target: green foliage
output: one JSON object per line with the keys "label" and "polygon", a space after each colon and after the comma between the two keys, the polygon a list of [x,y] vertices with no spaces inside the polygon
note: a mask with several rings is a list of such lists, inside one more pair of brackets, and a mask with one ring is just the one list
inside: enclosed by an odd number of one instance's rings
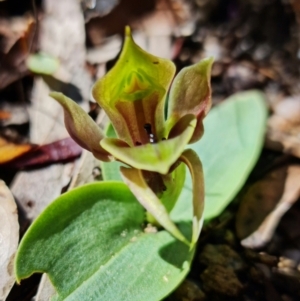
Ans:
{"label": "green foliage", "polygon": [[[46,272],[58,292],[53,300],[157,301],[169,294],[184,278],[189,270],[203,222],[204,198],[203,168],[199,157],[203,159],[206,193],[205,217],[209,219],[220,213],[240,188],[255,163],[262,145],[266,113],[262,95],[257,92],[249,92],[237,95],[214,109],[205,122],[206,131],[203,139],[186,149],[188,144],[199,140],[203,133],[203,119],[209,110],[211,97],[210,74],[212,59],[206,59],[181,71],[174,79],[169,98],[168,119],[164,119],[164,101],[175,71],[173,62],[150,55],[135,44],[127,27],[124,46],[118,62],[105,77],[97,81],[93,89],[93,96],[110,117],[117,136],[110,127],[106,137],[91,118],[73,101],[60,93],[54,92],[50,95],[61,104],[64,110],[66,128],[74,140],[100,160],[111,163],[101,163],[104,180],[122,180],[126,183],[109,181],[86,185],[64,194],[47,207],[31,226],[22,240],[16,257],[15,272],[18,281],[38,272]],[[144,229],[148,220],[159,227],[158,233],[150,233]]]}
{"label": "green foliage", "polygon": [[192,115],[188,115],[183,117],[182,121],[186,124],[182,131],[175,136],[174,138],[163,140],[157,143],[149,143],[136,147],[131,147],[125,144],[118,139],[114,138],[104,138],[101,142],[101,146],[111,154],[122,162],[125,162],[136,169],[157,172],[163,174],[167,174],[172,165],[176,162],[184,150],[185,147],[192,137],[196,124],[196,118]]}
{"label": "green foliage", "polygon": [[[121,182],[100,182],[83,186],[64,194],[54,201],[36,220],[25,235],[20,245],[16,259],[15,272],[18,282],[36,272],[46,272],[50,278],[58,293],[53,300],[79,300],[83,301],[88,300],[156,301],[161,299],[177,286],[187,274],[194,253],[188,247],[177,240],[166,231],[155,233],[143,233],[144,211],[128,188]],[[182,223],[181,230],[187,234],[190,228]]]}
{"label": "green foliage", "polygon": [[33,54],[29,55],[28,60],[27,58],[26,64],[29,70],[35,73],[47,75],[53,75],[58,69],[60,64],[57,58],[51,56],[45,53],[40,52],[40,53]]}
{"label": "green foliage", "polygon": [[[258,91],[249,91],[236,94],[211,110],[204,122],[205,130],[204,135],[200,141],[190,146],[198,154],[202,161],[204,173],[205,185],[205,202],[204,219],[208,220],[219,215],[242,187],[255,164],[261,151],[263,145],[266,121],[267,111],[263,94]],[[191,214],[190,208],[186,208],[186,200],[192,197],[191,191],[192,184],[190,175],[187,172],[184,188],[175,208],[171,214],[174,221],[183,221],[189,218]]]}
{"label": "green foliage", "polygon": [[[205,201],[204,218],[208,220],[220,214],[240,189],[247,178],[257,160],[262,148],[266,122],[267,111],[263,94],[258,91],[249,91],[236,94],[211,110],[204,122],[205,130],[204,135],[200,141],[190,146],[198,155],[201,159],[203,165],[205,182]],[[186,180],[183,189],[174,209],[171,213],[172,219],[177,222],[189,220],[192,213],[192,208],[187,205],[187,200],[192,199],[192,180],[190,174],[186,172]],[[105,163],[101,163],[102,173],[105,180],[121,180],[118,163],[113,164]],[[111,126],[106,134],[113,135]]]}

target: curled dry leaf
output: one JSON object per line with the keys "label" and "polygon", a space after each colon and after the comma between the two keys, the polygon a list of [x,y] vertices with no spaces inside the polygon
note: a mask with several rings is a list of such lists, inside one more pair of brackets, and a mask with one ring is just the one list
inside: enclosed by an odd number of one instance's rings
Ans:
{"label": "curled dry leaf", "polygon": [[9,163],[8,162],[8,167],[17,169],[21,169],[31,167],[35,167],[52,163],[56,163],[67,162],[73,160],[81,155],[82,149],[72,138],[68,137],[68,138],[63,139],[44,145],[38,147],[27,153],[23,156],[16,159]]}
{"label": "curled dry leaf", "polygon": [[239,239],[243,239],[245,238],[257,230],[267,215],[273,211],[279,201],[284,189],[284,184],[286,177],[287,167],[283,166],[274,170],[272,170],[268,173],[261,179],[255,183],[251,186],[249,188],[243,196],[241,202],[239,209],[237,213],[236,222],[236,229]]}
{"label": "curled dry leaf", "polygon": [[[273,185],[267,188],[264,186],[261,187],[261,191],[268,190],[276,190],[279,195],[279,200],[275,205],[273,210],[266,212],[266,200],[263,196],[259,201],[254,209],[254,212],[248,211],[248,215],[242,215],[243,210],[239,211],[237,219],[237,232],[241,234],[243,222],[251,217],[255,219],[256,213],[265,211],[265,218],[257,229],[250,235],[241,241],[243,246],[253,248],[258,248],[264,246],[271,239],[276,228],[282,217],[298,199],[300,195],[300,165],[291,165],[287,167],[286,179],[282,179],[282,174],[277,181],[273,181]],[[284,186],[283,193],[279,194],[280,187],[284,181]],[[273,202],[278,197],[274,193]]]}
{"label": "curled dry leaf", "polygon": [[19,226],[18,221],[17,208],[13,197],[10,191],[2,180],[0,180],[0,299],[1,301],[5,300],[12,287],[14,283],[13,266],[13,262],[16,250],[18,245],[19,235]]}
{"label": "curled dry leaf", "polygon": [[8,162],[26,153],[32,149],[32,145],[28,144],[20,144],[20,145],[12,143],[3,138],[0,137],[0,164],[3,164]]}

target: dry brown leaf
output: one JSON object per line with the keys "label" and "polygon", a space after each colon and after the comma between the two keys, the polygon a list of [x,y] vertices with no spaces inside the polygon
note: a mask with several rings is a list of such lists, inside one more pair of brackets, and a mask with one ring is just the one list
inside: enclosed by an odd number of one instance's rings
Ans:
{"label": "dry brown leaf", "polygon": [[5,300],[13,285],[15,281],[13,271],[13,262],[19,239],[19,229],[17,209],[14,199],[11,193],[3,181],[0,180],[0,300],[3,301]]}
{"label": "dry brown leaf", "polygon": [[61,194],[61,190],[69,183],[74,167],[74,163],[70,163],[66,164],[55,164],[35,170],[25,171],[19,172],[17,177],[15,177],[11,185],[11,190],[18,201],[20,206],[24,212],[25,216],[28,220],[33,220],[43,211],[46,206]]}
{"label": "dry brown leaf", "polygon": [[5,127],[9,125],[22,125],[29,122],[29,116],[26,105],[24,102],[20,101],[16,102],[14,101],[2,100],[0,106],[0,122],[1,126]]}
{"label": "dry brown leaf", "polygon": [[297,0],[290,0],[290,2],[294,10],[295,14],[297,18],[298,23],[300,23],[300,2]]}
{"label": "dry brown leaf", "polygon": [[43,274],[38,288],[37,294],[35,297],[35,301],[47,301],[51,300],[51,296],[52,298],[56,293],[56,291],[49,279],[47,275],[48,274]]}
{"label": "dry brown leaf", "polygon": [[92,48],[87,51],[87,61],[91,64],[101,64],[106,63],[110,60],[114,59],[120,51],[122,45],[122,41],[121,36],[117,35],[116,35],[111,36],[111,37],[103,39],[103,42],[98,46]]}
{"label": "dry brown leaf", "polygon": [[95,158],[92,153],[85,150],[84,150],[79,163],[78,165],[78,169],[73,173],[75,174],[70,184],[69,189],[70,190],[74,188],[94,181],[97,176],[100,166],[100,161]]}
{"label": "dry brown leaf", "polygon": [[26,153],[31,150],[33,146],[29,144],[17,144],[10,142],[5,139],[0,137],[0,164],[3,164],[8,162]]}
{"label": "dry brown leaf", "polygon": [[79,157],[82,152],[82,148],[71,138],[69,137],[64,139],[56,141],[56,142],[40,146],[33,149],[25,155],[18,158],[8,163],[6,166],[8,168],[17,169],[16,170],[28,168],[39,167],[47,165],[52,163],[60,163],[69,162]]}
{"label": "dry brown leaf", "polygon": [[240,239],[243,239],[248,236],[256,230],[261,224],[267,215],[275,208],[281,197],[284,189],[284,183],[286,178],[287,168],[288,167],[284,166],[271,171],[267,174],[260,180],[252,185],[246,192],[242,198],[240,206],[237,213],[236,222],[236,228],[237,234]]}
{"label": "dry brown leaf", "polygon": [[12,118],[11,117],[11,116],[10,112],[5,111],[1,110],[0,111],[0,120],[4,120]]}
{"label": "dry brown leaf", "polygon": [[269,118],[268,123],[266,142],[266,146],[271,149],[283,151],[287,153],[295,156],[300,157],[300,95],[292,97],[288,97],[272,106],[273,107],[274,114]]}
{"label": "dry brown leaf", "polygon": [[[298,199],[300,195],[300,165],[289,165],[287,171],[287,175],[284,186],[284,191],[279,201],[274,209],[266,216],[264,220],[256,231],[246,238],[241,241],[241,244],[246,247],[253,248],[259,248],[263,246],[270,241],[277,226],[283,216],[291,207]],[[263,203],[263,199],[261,202]]]}
{"label": "dry brown leaf", "polygon": [[[62,67],[68,72],[67,81],[71,84],[65,88],[77,87],[80,92],[81,99],[77,99],[79,102],[83,98],[87,107],[87,99],[89,95],[89,90],[91,86],[91,81],[85,67],[85,40],[84,21],[79,1],[68,0],[56,2],[49,0],[43,1],[44,9],[44,17],[40,22],[40,50],[59,59]],[[72,173],[75,167],[74,163],[57,164],[35,170],[18,172],[14,180],[11,189],[18,200],[27,217],[33,219],[51,202],[61,194],[61,189],[69,183]],[[48,96],[50,91],[48,84],[45,78],[39,77],[35,77],[32,94],[31,105],[29,109],[30,117],[30,141],[39,145],[48,144],[64,138],[69,137],[64,125],[63,116],[63,111],[60,105]],[[65,93],[70,93],[70,90],[66,90]]]}
{"label": "dry brown leaf", "polygon": [[35,30],[35,26],[36,26],[32,20],[29,20],[27,26],[26,30],[18,39],[8,50],[4,49],[5,52],[0,52],[0,63],[1,67],[0,72],[0,90],[27,74],[28,72],[25,62],[26,59],[32,49],[33,42]]}

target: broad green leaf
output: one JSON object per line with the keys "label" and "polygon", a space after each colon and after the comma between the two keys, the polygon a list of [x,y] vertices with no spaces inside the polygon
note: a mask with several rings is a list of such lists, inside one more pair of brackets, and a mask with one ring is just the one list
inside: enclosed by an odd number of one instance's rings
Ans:
{"label": "broad green leaf", "polygon": [[[203,165],[205,188],[205,203],[204,218],[207,220],[219,215],[242,187],[254,166],[259,156],[263,145],[266,122],[267,111],[264,96],[260,91],[248,91],[236,94],[221,104],[212,109],[204,121],[204,126],[205,130],[204,135],[200,141],[189,146],[199,155]],[[188,218],[193,211],[187,205],[186,200],[192,198],[192,181],[189,173],[187,173],[184,188],[176,206],[171,214],[174,221],[183,221]]]}
{"label": "broad green leaf", "polygon": [[100,129],[97,125],[87,113],[78,105],[71,99],[67,97],[61,93],[57,92],[51,92],[50,96],[60,103],[64,110],[65,125],[71,137],[82,147],[93,153],[96,158],[103,161],[111,161],[109,154],[100,146],[100,140],[104,137]]}
{"label": "broad green leaf", "polygon": [[124,181],[140,203],[158,222],[165,229],[169,231],[174,237],[188,245],[191,245],[173,222],[170,218],[169,214],[166,208],[161,201],[149,186],[144,178],[142,171],[134,168],[130,168],[120,167],[121,174]]}
{"label": "broad green leaf", "polygon": [[58,70],[60,63],[58,59],[45,53],[40,52],[40,53],[33,54],[29,55],[26,64],[29,70],[35,73],[48,75],[52,75]]}
{"label": "broad green leaf", "polygon": [[155,134],[159,140],[162,138],[164,119],[164,100],[175,72],[175,65],[169,60],[159,58],[148,53],[135,44],[132,38],[129,27],[126,27],[124,46],[116,65],[101,79],[96,82],[92,92],[94,98],[105,111],[109,117],[120,139],[133,146],[139,143],[144,144],[148,142],[148,137],[143,126],[147,123],[151,125]]}
{"label": "broad green leaf", "polygon": [[137,169],[141,169],[166,174],[170,168],[177,160],[183,151],[185,146],[191,138],[193,134],[196,123],[196,119],[191,115],[186,115],[182,119],[188,119],[188,124],[178,136],[170,139],[160,141],[156,143],[146,143],[148,144],[132,147],[128,146],[121,140],[113,138],[103,138],[100,143],[103,148],[121,162],[125,163]]}
{"label": "broad green leaf", "polygon": [[207,58],[191,66],[182,69],[175,78],[170,91],[168,109],[167,131],[169,131],[180,118],[188,114],[192,114],[197,117],[197,125],[191,141],[192,143],[200,139],[203,133],[202,119],[206,116],[211,106],[211,88],[210,79],[211,69],[213,62],[213,58]]}
{"label": "broad green leaf", "polygon": [[[189,270],[194,250],[190,251],[188,247],[173,237],[166,231],[149,234],[143,232],[144,211],[131,192],[122,182],[99,182],[80,187],[64,194],[47,207],[31,226],[22,240],[15,261],[15,273],[18,281],[38,272],[46,272],[58,293],[52,300],[59,301],[96,301],[100,300],[111,301],[119,300],[126,301],[156,301],[160,300],[170,293],[184,278]],[[190,236],[189,229],[185,224],[180,224],[180,229],[186,236]]]}

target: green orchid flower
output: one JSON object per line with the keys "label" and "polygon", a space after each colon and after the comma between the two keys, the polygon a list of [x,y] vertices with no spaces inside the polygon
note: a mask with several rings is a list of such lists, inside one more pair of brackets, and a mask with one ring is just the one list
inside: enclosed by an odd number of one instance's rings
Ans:
{"label": "green orchid flower", "polygon": [[[79,145],[93,153],[96,158],[106,162],[116,160],[124,163],[127,167],[121,166],[120,171],[123,179],[137,199],[148,212],[148,220],[159,224],[180,240],[193,246],[198,239],[202,224],[202,215],[204,207],[204,188],[201,162],[195,152],[186,148],[187,145],[200,139],[203,133],[203,119],[209,111],[211,104],[210,72],[213,60],[212,58],[205,59],[192,66],[182,69],[174,79],[175,67],[171,61],[151,55],[136,45],[132,38],[129,27],[126,27],[124,45],[116,65],[101,79],[96,82],[92,91],[92,95],[99,105],[103,108],[110,119],[118,138],[110,138],[105,136],[93,120],[72,100],[60,93],[54,92],[49,94],[64,107],[65,125],[70,135]],[[185,172],[185,164],[188,168],[193,178],[193,227],[191,243],[184,236],[170,218],[169,214],[174,206],[184,184]],[[168,100],[168,114],[165,120],[164,111],[166,97]]]}

